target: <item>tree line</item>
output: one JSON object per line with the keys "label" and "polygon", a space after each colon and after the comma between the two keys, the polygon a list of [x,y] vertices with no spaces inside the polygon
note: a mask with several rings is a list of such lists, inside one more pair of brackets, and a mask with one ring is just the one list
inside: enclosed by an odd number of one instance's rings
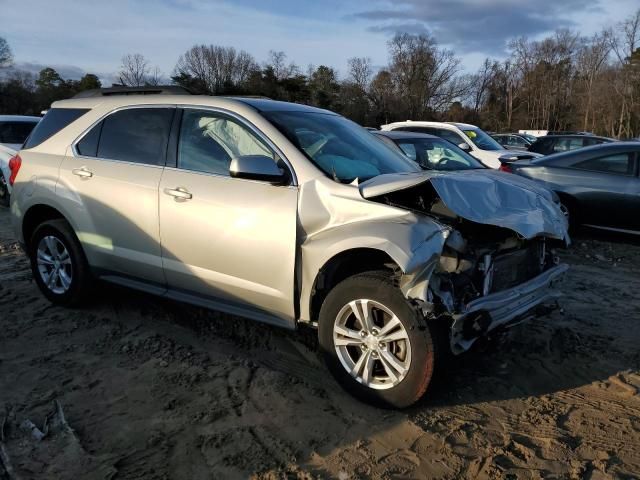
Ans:
{"label": "tree line", "polygon": [[[272,50],[261,64],[249,52],[219,45],[196,45],[180,55],[169,80],[141,54],[124,55],[117,77],[117,84],[129,86],[157,85],[163,83],[180,85],[197,94],[222,95],[253,95],[307,104],[336,111],[363,125],[370,126],[406,119],[470,122],[492,131],[507,131],[521,129],[550,130],[583,130],[619,138],[640,136],[640,10],[621,23],[587,38],[572,30],[560,30],[541,40],[518,38],[509,43],[506,58],[500,60],[487,58],[475,74],[466,73],[456,52],[441,46],[430,35],[399,33],[388,41],[388,65],[375,68],[370,58],[356,57],[349,59],[347,71],[340,76],[335,68],[324,65],[303,67],[289,61],[285,52]],[[35,76],[13,69],[0,80],[0,113],[33,114],[49,107],[52,101],[69,97],[82,90],[101,87],[100,80],[94,74],[87,74],[79,80],[62,79],[54,69],[46,68]],[[0,37],[0,70],[12,64],[11,49]]]}

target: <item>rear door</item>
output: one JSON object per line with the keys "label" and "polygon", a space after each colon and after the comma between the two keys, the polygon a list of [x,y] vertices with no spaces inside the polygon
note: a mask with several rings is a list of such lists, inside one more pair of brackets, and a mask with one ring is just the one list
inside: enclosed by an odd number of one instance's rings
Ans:
{"label": "rear door", "polygon": [[638,177],[637,152],[619,152],[600,156],[586,160],[580,161],[572,165],[573,183],[579,186],[581,192],[577,196],[580,202],[580,214],[583,218],[583,223],[623,229],[640,229],[640,181]]}
{"label": "rear door", "polygon": [[161,286],[165,284],[161,258],[158,211],[158,188],[164,166],[169,135],[175,108],[166,106],[152,107],[146,106],[119,110],[110,114],[91,128],[72,148],[73,152],[62,163],[57,191],[72,213],[75,229],[93,268],[103,275],[117,275],[139,279]]}
{"label": "rear door", "polygon": [[198,109],[184,108],[176,154],[176,165],[165,169],[160,186],[160,229],[163,263],[170,292],[175,298],[190,294],[190,300],[202,299],[218,309],[250,316],[267,322],[291,325],[294,320],[294,275],[296,253],[297,207],[298,188],[293,185],[273,185],[267,182],[233,178],[228,173],[232,158],[243,155],[267,155],[279,163],[279,156],[265,138],[253,127],[242,119],[213,109]]}

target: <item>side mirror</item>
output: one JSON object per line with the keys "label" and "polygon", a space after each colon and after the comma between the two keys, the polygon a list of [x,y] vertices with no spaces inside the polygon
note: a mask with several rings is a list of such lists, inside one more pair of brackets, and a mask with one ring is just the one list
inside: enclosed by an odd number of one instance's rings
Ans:
{"label": "side mirror", "polygon": [[458,147],[464,151],[468,151],[467,152],[471,150],[471,147],[465,142],[461,142],[463,143],[458,144]]}
{"label": "side mirror", "polygon": [[246,155],[232,159],[229,169],[231,177],[244,179],[264,181],[274,184],[282,184],[286,182],[287,177],[284,171],[277,166],[273,158],[262,155]]}

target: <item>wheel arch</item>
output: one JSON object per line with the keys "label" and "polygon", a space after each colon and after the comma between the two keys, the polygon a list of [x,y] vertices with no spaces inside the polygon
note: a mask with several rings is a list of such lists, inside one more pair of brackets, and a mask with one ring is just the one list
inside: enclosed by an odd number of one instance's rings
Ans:
{"label": "wheel arch", "polygon": [[30,207],[23,216],[21,228],[23,238],[25,245],[28,245],[35,230],[42,223],[49,220],[62,219],[70,223],[64,214],[54,207],[44,204],[35,204]]}
{"label": "wheel arch", "polygon": [[387,271],[391,276],[395,275],[400,276],[401,269],[397,262],[385,250],[369,247],[360,247],[342,251],[329,258],[318,271],[314,280],[309,301],[309,309],[310,319],[315,321],[318,317],[321,306],[330,290],[336,285],[348,277],[369,271]]}
{"label": "wheel arch", "polygon": [[570,226],[575,227],[579,225],[580,221],[579,214],[578,201],[574,196],[569,193],[562,191],[554,190],[563,205],[568,209],[569,213],[569,218]]}

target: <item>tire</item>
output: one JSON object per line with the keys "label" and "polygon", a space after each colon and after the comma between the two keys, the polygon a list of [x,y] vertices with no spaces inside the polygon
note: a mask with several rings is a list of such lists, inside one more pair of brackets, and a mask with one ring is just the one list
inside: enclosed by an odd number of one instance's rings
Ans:
{"label": "tire", "polygon": [[[373,405],[391,408],[405,408],[419,400],[425,393],[433,375],[436,358],[435,345],[429,325],[409,303],[385,272],[367,272],[350,277],[335,286],[328,294],[321,308],[319,318],[319,343],[329,369],[344,389],[358,398]],[[374,322],[365,327],[358,319],[355,312],[362,318],[365,306]],[[383,341],[394,337],[403,339],[395,341]],[[403,367],[398,369],[391,367],[394,363]],[[395,358],[395,362],[390,362],[389,354]],[[396,324],[395,328],[388,329],[391,323]],[[391,321],[394,314],[399,322]],[[358,372],[353,375],[348,369]]]}
{"label": "tire", "polygon": [[[28,249],[33,277],[42,293],[48,300],[57,305],[72,307],[81,305],[87,298],[90,292],[92,284],[92,279],[87,261],[81,246],[74,232],[68,223],[63,218],[44,222],[36,228],[30,240]],[[51,276],[46,273],[57,269],[60,273],[49,282]]]}
{"label": "tire", "polygon": [[0,206],[5,207],[9,207],[10,203],[10,196],[8,188],[7,182],[2,172],[0,170]]}

